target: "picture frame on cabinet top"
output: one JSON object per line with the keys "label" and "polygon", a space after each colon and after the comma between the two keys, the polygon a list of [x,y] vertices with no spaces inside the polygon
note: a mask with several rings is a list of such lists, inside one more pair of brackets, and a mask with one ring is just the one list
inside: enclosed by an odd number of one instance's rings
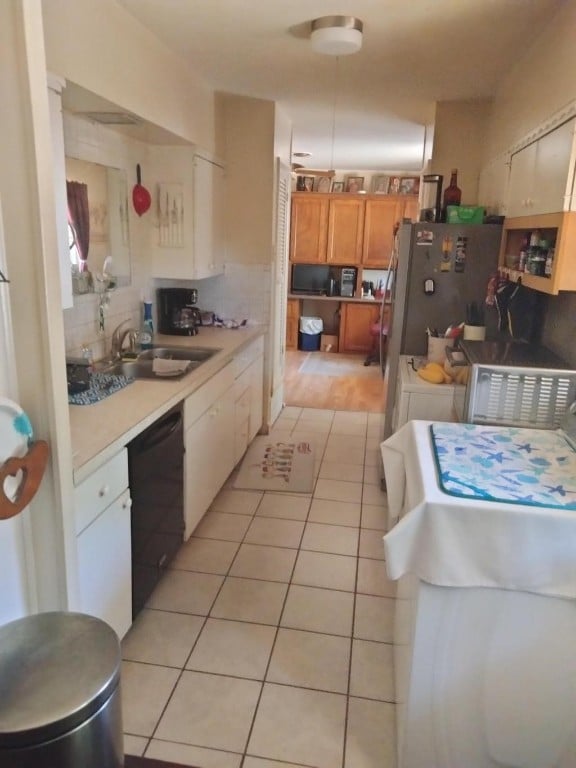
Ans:
{"label": "picture frame on cabinet top", "polygon": [[331,186],[331,176],[319,176],[315,178],[314,191],[325,193],[330,192]]}
{"label": "picture frame on cabinet top", "polygon": [[363,191],[364,183],[364,177],[356,176],[347,176],[345,183],[345,188],[346,192],[351,193],[357,193]]}
{"label": "picture frame on cabinet top", "polygon": [[315,176],[308,176],[298,175],[297,178],[297,182],[296,187],[297,191],[301,191],[312,192],[314,188],[314,184]]}
{"label": "picture frame on cabinet top", "polygon": [[399,190],[399,194],[411,194],[415,195],[419,193],[420,182],[420,178],[417,176],[413,177],[401,177],[400,180]]}
{"label": "picture frame on cabinet top", "polygon": [[331,189],[332,193],[342,193],[344,190],[344,182],[342,181],[333,181],[332,183],[332,187]]}
{"label": "picture frame on cabinet top", "polygon": [[387,175],[376,175],[372,177],[372,194],[388,194],[390,183],[390,177]]}

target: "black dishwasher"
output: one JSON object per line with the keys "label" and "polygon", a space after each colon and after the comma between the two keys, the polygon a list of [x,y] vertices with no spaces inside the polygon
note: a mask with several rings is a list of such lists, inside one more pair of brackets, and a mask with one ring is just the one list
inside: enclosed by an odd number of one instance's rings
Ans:
{"label": "black dishwasher", "polygon": [[128,444],[129,482],[132,501],[131,515],[132,567],[132,615],[134,619],[146,602],[172,558],[182,544],[184,527],[183,496],[184,458],[182,408],[179,404],[165,414]]}

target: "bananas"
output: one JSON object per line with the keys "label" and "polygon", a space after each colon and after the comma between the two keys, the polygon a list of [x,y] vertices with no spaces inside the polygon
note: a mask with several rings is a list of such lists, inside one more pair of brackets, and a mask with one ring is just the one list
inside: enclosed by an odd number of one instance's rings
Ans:
{"label": "bananas", "polygon": [[424,380],[430,383],[439,384],[445,383],[445,377],[450,378],[445,372],[442,366],[437,363],[427,363],[425,367],[418,369],[417,374]]}
{"label": "bananas", "polygon": [[456,383],[464,385],[468,382],[469,374],[469,366],[463,366],[458,368],[454,379]]}
{"label": "bananas", "polygon": [[452,369],[454,375],[450,375],[439,363],[431,362],[417,371],[418,376],[429,383],[438,384],[453,384],[451,383],[463,384],[467,383],[469,370],[468,367],[457,367]]}

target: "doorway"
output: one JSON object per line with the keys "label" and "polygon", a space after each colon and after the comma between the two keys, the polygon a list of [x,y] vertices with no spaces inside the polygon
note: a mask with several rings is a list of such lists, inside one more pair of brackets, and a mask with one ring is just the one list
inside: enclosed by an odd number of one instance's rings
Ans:
{"label": "doorway", "polygon": [[377,413],[382,411],[385,392],[384,382],[379,364],[364,365],[366,354],[356,355],[345,353],[321,352],[309,352],[297,350],[287,350],[285,358],[284,387],[284,400],[286,405],[313,408],[346,411],[362,411]]}

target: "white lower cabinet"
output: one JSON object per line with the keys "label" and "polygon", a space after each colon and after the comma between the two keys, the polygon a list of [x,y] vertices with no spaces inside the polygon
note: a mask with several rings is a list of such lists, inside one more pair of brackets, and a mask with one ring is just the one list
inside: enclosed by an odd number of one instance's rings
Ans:
{"label": "white lower cabinet", "polygon": [[230,363],[204,385],[185,400],[184,409],[185,439],[185,539],[189,538],[233,469],[242,458],[248,446],[262,426],[263,408],[263,337],[260,337],[236,355]]}
{"label": "white lower cabinet", "polygon": [[185,539],[188,539],[234,467],[234,433],[233,366],[229,364],[201,388],[186,399],[184,409],[185,437]]}
{"label": "white lower cabinet", "polygon": [[74,490],[77,541],[78,575],[81,611],[106,621],[122,639],[132,622],[131,588],[131,537],[130,508],[131,504],[128,482],[127,451],[123,450],[96,471]]}
{"label": "white lower cabinet", "polygon": [[421,365],[424,361],[411,355],[401,355],[399,363],[396,396],[392,424],[393,431],[397,431],[402,425],[411,420],[456,421],[454,402],[455,389],[463,385],[435,384],[427,382],[420,378],[412,367],[411,363],[414,359],[417,365]]}
{"label": "white lower cabinet", "polygon": [[235,463],[239,462],[247,448],[262,426],[263,406],[263,336],[252,343],[236,356],[234,363],[235,373],[235,380],[234,384],[235,392],[235,411],[234,415],[235,427],[235,440],[234,445]]}

